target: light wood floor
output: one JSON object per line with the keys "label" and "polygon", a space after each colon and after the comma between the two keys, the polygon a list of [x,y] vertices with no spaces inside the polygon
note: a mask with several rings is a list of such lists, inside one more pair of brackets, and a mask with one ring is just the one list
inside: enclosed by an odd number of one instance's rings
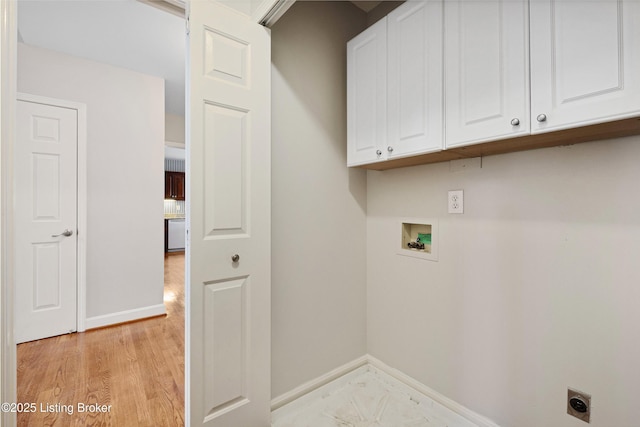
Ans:
{"label": "light wood floor", "polygon": [[[103,329],[65,335],[18,345],[18,402],[36,404],[37,412],[18,414],[18,426],[161,426],[176,427],[184,425],[184,254],[171,254],[165,258],[165,303],[168,315]],[[110,413],[78,412],[78,403],[111,405]],[[41,405],[60,405],[49,412],[41,412]],[[73,409],[73,415],[68,415],[69,407]]]}

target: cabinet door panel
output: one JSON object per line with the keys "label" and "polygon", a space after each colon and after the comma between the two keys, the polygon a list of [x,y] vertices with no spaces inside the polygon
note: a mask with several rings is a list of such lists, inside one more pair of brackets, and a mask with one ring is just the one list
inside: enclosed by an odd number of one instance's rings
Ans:
{"label": "cabinet door panel", "polygon": [[507,0],[490,2],[486,1],[463,1],[455,0],[445,2],[445,88],[446,144],[447,148],[528,134],[529,130],[528,41],[528,13],[526,1]]}
{"label": "cabinet door panel", "polygon": [[170,172],[165,172],[165,193],[164,197],[165,199],[169,199],[173,198],[172,189],[172,177]]}
{"label": "cabinet door panel", "polygon": [[165,171],[165,199],[185,200],[185,172],[175,172]]}
{"label": "cabinet door panel", "polygon": [[[531,3],[531,22],[532,128],[534,133],[596,123],[640,114],[640,3],[636,1],[610,0],[579,2],[536,0]],[[543,113],[547,120],[540,122],[535,117]]]}
{"label": "cabinet door panel", "polygon": [[386,17],[347,43],[347,55],[348,119],[347,123],[348,143],[348,165],[353,166],[385,159],[384,155],[377,155],[377,151],[383,146],[386,133],[386,96],[387,32]]}
{"label": "cabinet door panel", "polygon": [[442,136],[442,4],[439,0],[426,2],[409,2],[400,6],[388,15],[388,132],[388,146],[392,147],[391,157],[442,150]]}
{"label": "cabinet door panel", "polygon": [[185,200],[185,173],[179,172],[174,175],[174,180],[175,196],[176,200]]}

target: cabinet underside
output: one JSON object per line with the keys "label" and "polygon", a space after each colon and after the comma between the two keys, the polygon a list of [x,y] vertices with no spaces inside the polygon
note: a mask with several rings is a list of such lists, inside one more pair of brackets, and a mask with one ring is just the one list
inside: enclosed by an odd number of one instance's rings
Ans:
{"label": "cabinet underside", "polygon": [[640,134],[640,117],[626,119],[569,129],[512,138],[455,148],[427,154],[384,161],[358,166],[360,168],[374,170],[385,170],[441,162],[466,158],[478,157],[557,146],[570,145],[586,142],[636,135]]}

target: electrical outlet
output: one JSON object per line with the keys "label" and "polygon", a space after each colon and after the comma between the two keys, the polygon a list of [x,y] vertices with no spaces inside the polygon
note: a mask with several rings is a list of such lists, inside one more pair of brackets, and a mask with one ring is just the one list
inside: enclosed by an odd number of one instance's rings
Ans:
{"label": "electrical outlet", "polygon": [[588,423],[590,423],[591,407],[591,396],[585,393],[569,388],[567,396],[567,412],[568,414]]}
{"label": "electrical outlet", "polygon": [[462,214],[464,212],[463,195],[463,190],[454,190],[448,192],[448,213],[458,214]]}

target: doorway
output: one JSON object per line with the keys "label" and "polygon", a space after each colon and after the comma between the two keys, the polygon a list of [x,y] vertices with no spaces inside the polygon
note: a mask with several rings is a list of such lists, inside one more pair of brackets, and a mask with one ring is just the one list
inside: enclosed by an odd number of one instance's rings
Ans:
{"label": "doorway", "polygon": [[[18,361],[18,401],[23,402],[36,402],[37,411],[17,414],[18,425],[44,425],[57,426],[80,425],[103,425],[126,426],[147,425],[171,427],[185,425],[184,376],[184,254],[176,254],[165,259],[166,275],[167,317],[157,317],[77,334],[67,334],[19,345],[17,349]],[[84,405],[89,409],[81,413],[79,405]],[[47,403],[60,405],[48,409]]]}
{"label": "doorway", "polygon": [[84,318],[86,240],[76,232],[86,226],[86,106],[78,103],[23,94],[19,94],[17,105],[17,143],[14,152],[15,178],[17,187],[15,228],[16,258],[16,282],[21,284],[16,290],[15,340],[19,343],[84,330],[84,324],[78,320]]}
{"label": "doorway", "polygon": [[[87,314],[86,328],[93,329],[165,313],[163,281],[164,276],[162,218],[164,128],[157,125],[163,121],[166,110],[165,101],[176,87],[157,78],[145,78],[151,71],[131,70],[136,65],[106,64],[107,60],[94,57],[84,58],[82,51],[70,52],[62,45],[35,46],[33,35],[22,25],[21,38],[29,46],[18,48],[19,63],[24,64],[27,49],[48,72],[57,71],[52,65],[53,57],[66,55],[73,64],[60,73],[67,84],[32,86],[27,91],[53,97],[83,101],[78,92],[69,97],[47,91],[62,90],[74,83],[80,86],[90,80],[97,81],[96,89],[82,90],[89,96],[99,93],[101,99],[115,98],[120,91],[138,95],[109,103],[108,108],[93,102],[87,102],[89,151],[88,155],[89,221],[84,235],[89,237]],[[95,382],[116,381],[118,369],[110,367],[108,372],[91,370],[121,361],[120,367],[130,366],[139,383],[130,387],[113,384],[114,400],[118,400],[118,410],[124,413],[134,400],[129,394],[135,389],[151,403],[180,410],[168,419],[180,419],[184,410],[183,373],[179,367],[163,373],[154,371],[158,366],[157,350],[145,349],[143,343],[164,343],[155,332],[157,328],[149,322],[142,320],[143,328],[128,326],[100,329],[74,337],[66,335],[56,338],[55,352],[65,349],[72,353],[62,356],[67,368],[84,366],[93,374],[87,375],[81,389],[92,390],[91,396],[68,396],[67,403],[88,402],[102,405],[105,396]],[[154,14],[169,15],[142,3],[132,2],[61,2],[19,5],[18,16],[23,18],[31,16],[22,7],[34,7],[54,25],[53,33],[66,32],[68,39],[76,38],[74,34],[84,34],[80,44],[94,52],[126,51],[133,48],[131,42],[105,33],[100,26],[78,16],[87,5],[108,22],[118,22],[117,33],[126,33],[123,27],[137,21],[139,30],[149,36],[153,28],[144,27],[154,20],[127,12],[114,12],[112,8],[127,5]],[[46,7],[61,8],[59,12],[92,27],[91,31],[70,30],[68,22],[56,23],[54,12]],[[172,341],[165,347],[184,360],[184,331],[179,334],[174,330],[173,337],[181,340],[181,346]],[[84,35],[99,33],[98,41],[115,40],[119,45],[114,48],[93,44]],[[179,398],[164,406],[158,393],[165,388]],[[179,37],[175,44],[184,46],[184,19],[170,16],[178,21]],[[143,382],[150,378],[167,378],[166,373],[172,378],[152,386]],[[18,76],[18,88],[24,87],[29,73],[21,72]],[[147,370],[133,370],[132,360]],[[111,353],[118,345],[129,342],[119,352]],[[165,97],[156,97],[158,87],[164,89]],[[42,372],[42,378],[56,378],[50,372]],[[108,345],[107,351],[98,351],[98,345]],[[127,81],[119,76],[138,74]],[[138,49],[133,56],[145,54],[145,49]],[[167,25],[158,25],[156,29],[168,31]],[[30,72],[37,68],[35,59],[30,65]],[[95,342],[89,339],[89,335],[101,337]],[[71,370],[67,370],[69,383],[71,387]],[[184,56],[178,68],[184,70]],[[98,67],[107,71],[98,75]],[[169,49],[166,42],[160,50]],[[118,81],[112,86],[106,82]],[[138,100],[143,96],[150,99]]]}
{"label": "doorway", "polygon": [[[269,48],[269,43],[268,30],[259,27],[257,22],[269,21],[272,16],[277,16],[279,11],[283,12],[287,9],[278,2],[274,0],[266,0],[262,2],[252,2],[251,8],[248,12],[242,11],[238,14],[227,8],[221,6],[214,6],[218,9],[213,13],[193,13],[192,17],[204,17],[207,19],[203,22],[191,21],[191,30],[193,35],[196,27],[198,32],[205,30],[210,37],[207,41],[207,46],[213,48],[213,52],[221,53],[223,57],[222,63],[217,60],[212,63],[209,58],[208,64],[213,66],[212,71],[220,71],[223,76],[227,75],[233,78],[240,78],[242,82],[246,82],[245,75],[237,73],[246,71],[250,75],[257,75],[262,77],[259,87],[259,93],[246,98],[256,100],[260,104],[258,109],[251,108],[255,117],[259,117],[259,120],[253,120],[260,126],[252,126],[250,132],[240,133],[238,137],[243,135],[254,136],[246,139],[247,143],[247,152],[252,153],[250,165],[254,164],[256,159],[260,160],[258,163],[265,167],[253,174],[247,173],[246,175],[253,177],[252,184],[261,184],[253,186],[259,190],[255,190],[266,203],[260,204],[259,209],[256,209],[256,205],[252,203],[254,215],[246,218],[253,220],[247,224],[242,221],[242,225],[248,225],[246,230],[255,230],[268,231],[268,226],[264,226],[266,220],[268,224],[269,214],[269,192],[261,190],[266,186],[269,190],[269,163],[264,160],[269,158],[268,153],[270,148],[269,109],[268,94],[270,93],[269,86],[269,64],[268,60]],[[268,333],[263,333],[269,331],[269,298],[262,298],[253,302],[260,302],[260,306],[264,306],[263,315],[254,323],[260,327],[261,331],[258,338],[264,341],[267,345],[263,346],[263,352],[256,356],[259,360],[268,361],[268,354],[269,350],[268,341]],[[224,107],[228,107],[233,104],[222,104],[210,102],[211,107],[207,111],[208,114],[216,117],[220,120],[242,121],[240,116],[250,111],[247,107],[227,108],[231,111],[225,115]],[[260,405],[261,418],[264,414],[266,420],[269,413],[269,389],[268,378],[270,377],[268,362],[260,366],[252,367],[252,372],[258,372],[262,378],[266,378],[267,381],[262,382],[263,387],[259,390],[260,398]],[[263,265],[268,265],[270,259],[268,250],[269,246],[269,238],[261,239],[264,244],[259,248],[263,252],[262,256],[255,257],[249,256],[256,251],[255,245],[251,247],[252,251],[247,251],[248,255],[242,257],[242,265],[246,267],[253,266],[252,259],[259,259]],[[248,30],[257,34],[261,40],[261,44],[255,49],[246,49],[247,42],[242,44],[243,34],[237,32],[239,30],[243,31]],[[200,37],[191,36],[190,41],[192,44],[193,51],[210,54],[212,49],[203,49],[204,38]],[[14,95],[13,90],[15,86],[15,76],[10,73],[8,75],[8,85],[3,85],[3,94]],[[269,275],[262,275],[260,280],[254,280],[256,287],[261,287],[268,290],[270,286]],[[15,46],[10,45],[7,51],[3,49],[3,65],[6,65],[6,59],[16,60],[10,57],[15,53]],[[8,27],[2,26],[3,29],[8,28],[9,32],[15,29],[15,12],[9,11]],[[199,348],[192,348],[190,353],[196,357],[204,357],[205,361],[210,362],[211,357],[202,353]],[[238,63],[239,61],[247,65],[253,64],[258,60],[260,67],[255,73]],[[198,129],[204,129],[202,121],[195,120],[190,123],[191,130]],[[3,348],[9,352],[9,358],[14,357],[10,354],[12,350],[6,343],[11,344],[13,338],[9,335],[9,339],[5,341]],[[187,379],[199,379],[197,370],[192,369],[187,375]],[[5,387],[5,395],[11,397],[16,384]],[[195,390],[194,396],[202,396],[202,392],[201,387],[193,387],[193,381],[190,390]],[[220,39],[219,35],[225,36],[225,30],[233,48],[229,49],[228,43]],[[251,89],[253,85],[237,85],[236,89],[244,90]],[[7,123],[13,127],[12,121],[7,121],[7,117],[3,114],[3,132]],[[220,244],[216,251],[218,255],[222,255],[226,261],[227,257],[221,252],[224,248]],[[214,231],[218,230],[220,225],[225,225],[215,220],[213,224]],[[201,414],[197,410],[193,410],[193,404],[190,413],[198,418]],[[224,414],[239,406],[234,404],[232,407],[218,409],[224,409]],[[235,263],[241,258],[237,255],[233,255],[230,259]],[[193,369],[193,361],[187,359],[186,364],[188,370],[190,365]],[[237,126],[223,128],[229,131],[237,131]],[[227,168],[228,172],[232,172],[237,175],[244,176],[243,174],[238,174],[237,170]],[[6,287],[10,292],[12,289],[12,281],[7,284],[5,280]],[[197,156],[192,153],[192,157],[202,159],[202,153],[197,152]],[[199,174],[194,181],[199,182],[203,172],[199,170]],[[205,278],[205,285],[215,284],[214,282],[210,282],[209,278]],[[196,321],[200,321],[199,326],[202,329],[202,318],[196,317]],[[217,33],[218,26],[224,28],[223,33]],[[4,305],[12,309],[12,305],[3,300]],[[4,173],[4,177],[12,178],[11,173]],[[9,235],[9,240],[3,238],[4,244],[11,243]],[[193,90],[191,99],[194,99],[193,94],[199,94],[199,91]],[[227,288],[218,290],[212,289],[212,291],[220,293]],[[7,202],[8,198],[5,198],[5,214],[7,211]],[[10,136],[9,140],[13,141],[11,129],[8,134]],[[190,318],[194,318],[193,310],[190,310]],[[200,67],[194,67],[192,59],[192,69],[203,69]],[[189,141],[200,140],[192,136]],[[219,140],[218,148],[224,148]],[[260,218],[260,222],[252,221],[256,218]],[[191,401],[189,394],[187,390],[187,399]],[[218,298],[215,298],[214,305],[218,303]],[[193,2],[192,4],[200,4],[205,2]],[[243,399],[239,404],[246,405]],[[236,199],[240,201],[245,200],[241,197]],[[3,77],[7,76],[3,68]],[[255,399],[257,393],[251,393]],[[9,416],[5,418],[11,421],[12,418]],[[115,19],[110,22],[117,22],[120,20]],[[7,148],[7,144],[3,144],[3,148]],[[229,195],[230,189],[224,194]],[[200,191],[195,191],[196,194],[200,195]],[[254,12],[254,6],[259,6]],[[88,32],[96,31],[90,28]],[[10,106],[9,113],[13,113]],[[188,352],[191,345],[187,345]],[[12,219],[9,218],[8,222],[11,223]],[[235,55],[240,51],[241,55]],[[8,92],[4,91],[8,86]],[[124,106],[125,109],[132,106]],[[230,293],[235,295],[236,293],[232,291]],[[228,4],[233,7],[234,3]],[[208,41],[213,42],[211,46]],[[214,314],[220,316],[224,313],[218,314]],[[217,239],[206,239],[209,240],[219,240]],[[209,286],[210,289],[216,286]],[[8,366],[11,366],[10,359]],[[229,25],[229,21],[234,22]],[[223,67],[218,70],[218,66]],[[192,247],[188,244],[188,249]],[[193,251],[196,255],[198,251]],[[187,257],[191,257],[188,252]],[[193,325],[193,320],[189,323]],[[6,40],[3,38],[0,42]],[[229,291],[224,293],[228,295]],[[248,424],[244,422],[239,424]],[[88,252],[92,253],[93,249]],[[195,258],[200,259],[197,255]],[[235,308],[242,307],[240,305]],[[189,420],[187,417],[187,425]],[[198,141],[199,144],[203,141]],[[193,301],[193,294],[191,298]]]}

